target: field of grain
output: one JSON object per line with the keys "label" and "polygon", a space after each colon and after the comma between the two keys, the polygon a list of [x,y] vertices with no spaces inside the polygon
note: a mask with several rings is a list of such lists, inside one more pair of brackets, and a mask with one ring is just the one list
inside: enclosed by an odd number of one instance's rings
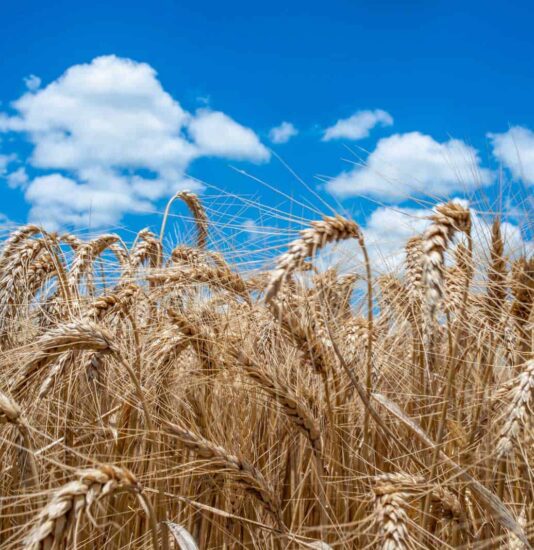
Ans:
{"label": "field of grain", "polygon": [[[113,233],[85,241],[72,234],[50,234],[33,224],[17,229],[3,242],[0,259],[0,546],[7,549],[174,548],[184,549],[381,548],[386,550],[428,548],[530,548],[534,537],[533,423],[534,363],[532,352],[534,258],[508,256],[499,218],[495,217],[487,244],[472,236],[470,211],[455,203],[437,205],[424,233],[407,241],[404,268],[395,274],[377,276],[358,224],[338,215],[313,221],[264,272],[241,270],[210,245],[210,220],[195,194],[180,193],[196,222],[196,241],[165,251],[159,236],[142,230],[129,248]],[[358,250],[363,260],[360,272],[339,274],[335,266],[319,271],[316,260],[325,246],[341,242]]]}

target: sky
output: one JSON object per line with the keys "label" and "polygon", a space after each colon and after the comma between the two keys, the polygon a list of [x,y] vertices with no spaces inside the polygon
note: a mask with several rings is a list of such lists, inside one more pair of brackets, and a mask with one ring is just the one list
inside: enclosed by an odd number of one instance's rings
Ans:
{"label": "sky", "polygon": [[528,2],[384,1],[200,2],[184,1],[40,2],[23,0],[4,4],[0,26],[0,224],[36,222],[52,230],[134,232],[148,225],[157,232],[166,201],[179,189],[196,190],[216,214],[253,243],[265,224],[314,219],[333,210],[351,215],[362,225],[370,241],[383,243],[382,255],[396,256],[400,243],[420,228],[432,205],[452,198],[468,201],[484,235],[494,211],[502,212],[518,251],[531,245],[532,188],[534,180],[533,36]]}

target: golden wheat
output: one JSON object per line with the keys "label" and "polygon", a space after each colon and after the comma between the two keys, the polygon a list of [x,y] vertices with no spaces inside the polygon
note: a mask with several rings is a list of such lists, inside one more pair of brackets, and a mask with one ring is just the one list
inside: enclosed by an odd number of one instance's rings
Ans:
{"label": "golden wheat", "polygon": [[[497,216],[492,224],[491,243],[473,242],[470,211],[456,203],[438,204],[424,232],[406,243],[404,270],[376,275],[359,226],[349,219],[333,215],[311,223],[273,264],[239,250],[223,256],[208,237],[207,211],[196,195],[182,191],[172,198],[186,201],[197,227],[196,245],[163,241],[167,210],[159,238],[146,228],[127,247],[117,235],[104,234],[87,241],[74,234],[54,235],[32,224],[17,230],[4,242],[0,255],[0,544],[1,548],[166,549],[175,544],[190,548],[324,548],[453,548],[532,547],[534,530],[533,431],[533,261],[528,248],[512,253]],[[325,245],[353,238],[357,269],[346,272],[336,263],[321,270]],[[453,243],[458,232],[466,233],[465,242]]]}

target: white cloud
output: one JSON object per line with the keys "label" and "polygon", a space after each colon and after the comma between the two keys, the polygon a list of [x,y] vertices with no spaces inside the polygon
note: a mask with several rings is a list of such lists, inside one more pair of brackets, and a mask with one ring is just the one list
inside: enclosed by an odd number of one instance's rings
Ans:
{"label": "white cloud", "polygon": [[200,109],[193,118],[189,121],[188,130],[199,149],[200,154],[241,159],[247,159],[255,161],[267,161],[270,156],[269,152],[261,143],[253,131],[240,125],[223,113]]}
{"label": "white cloud", "polygon": [[345,119],[340,119],[332,126],[325,130],[322,140],[327,141],[343,138],[354,140],[359,140],[369,136],[370,132],[375,126],[379,124],[383,127],[391,126],[393,123],[392,115],[383,110],[378,109],[373,111],[369,110],[359,111],[350,117]]}
{"label": "white cloud", "polygon": [[[31,217],[46,220],[51,225],[60,220],[77,225],[87,224],[89,212],[93,226],[117,222],[125,212],[151,208],[154,201],[181,188],[185,170],[194,159],[204,156],[215,156],[252,161],[267,160],[270,156],[253,131],[239,124],[224,113],[203,109],[194,114],[188,112],[162,87],[153,68],[147,64],[112,56],[95,58],[91,63],[72,66],[60,77],[44,88],[28,92],[12,104],[15,115],[0,114],[0,132],[21,132],[35,146],[28,162],[36,169],[58,172],[41,176],[30,182],[25,196],[32,204]],[[60,209],[54,191],[58,187],[75,195],[71,208],[65,203]],[[66,208],[67,214],[63,215],[62,208]]]}
{"label": "white cloud", "polygon": [[493,133],[488,134],[493,146],[493,154],[504,166],[510,170],[515,178],[522,180],[527,184],[534,185],[534,132],[526,128],[519,126],[511,127],[507,132],[499,134]]}
{"label": "white cloud", "polygon": [[23,188],[27,186],[29,179],[28,175],[24,167],[20,167],[13,172],[9,173],[6,177],[8,184],[10,188]]}
{"label": "white cloud", "polygon": [[295,126],[291,123],[284,121],[278,126],[271,129],[269,133],[269,139],[274,143],[279,144],[287,143],[290,139],[298,134],[298,131]]}
{"label": "white cloud", "polygon": [[24,83],[29,91],[36,91],[41,85],[41,79],[37,76],[32,74],[27,77],[24,78]]}
{"label": "white cloud", "polygon": [[369,195],[393,202],[405,199],[412,195],[441,196],[449,196],[456,191],[467,191],[492,182],[492,175],[490,171],[480,166],[480,161],[477,150],[460,140],[452,139],[442,143],[437,142],[430,136],[415,132],[403,134],[396,134],[380,140],[363,165],[359,165],[347,172],[343,172],[328,182],[326,187],[331,192],[340,196]]}
{"label": "white cloud", "polygon": [[28,132],[35,147],[32,158],[33,165],[43,168],[77,169],[97,165],[134,168],[145,167],[156,171],[186,163],[196,155],[195,146],[184,140],[179,132],[190,116],[162,88],[153,69],[149,65],[111,56],[95,58],[90,64],[72,66],[58,79],[36,94],[26,94],[13,104],[20,116],[10,119],[13,129]]}

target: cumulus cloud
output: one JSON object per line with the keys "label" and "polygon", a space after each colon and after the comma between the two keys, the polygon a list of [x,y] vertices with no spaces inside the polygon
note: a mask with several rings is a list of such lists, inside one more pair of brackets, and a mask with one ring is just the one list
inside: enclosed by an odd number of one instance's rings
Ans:
{"label": "cumulus cloud", "polygon": [[353,140],[359,140],[369,136],[371,130],[379,124],[384,127],[393,125],[393,119],[391,115],[383,110],[378,109],[376,110],[366,110],[357,112],[349,118],[339,120],[332,126],[325,130],[322,140],[327,141],[343,138]]}
{"label": "cumulus cloud", "polygon": [[534,132],[526,128],[519,126],[511,127],[506,133],[489,133],[488,136],[492,143],[494,156],[507,168],[509,169],[514,177],[521,180],[530,185],[534,185]]}
{"label": "cumulus cloud", "polygon": [[[60,77],[42,89],[35,87],[12,104],[14,114],[0,113],[0,131],[22,133],[33,145],[33,151],[28,161],[33,167],[50,172],[29,182],[25,195],[32,205],[31,219],[45,221],[50,225],[62,220],[76,225],[86,225],[89,219],[94,226],[117,222],[125,212],[133,212],[152,207],[154,201],[183,187],[184,172],[193,160],[203,156],[215,156],[241,160],[261,161],[269,159],[269,153],[252,130],[241,125],[224,113],[202,109],[193,114],[185,110],[161,85],[151,65],[113,56],[103,56],[89,63],[72,66]],[[72,201],[57,198],[57,190],[70,193]],[[12,182],[23,177],[19,173]]]}
{"label": "cumulus cloud", "polygon": [[452,139],[442,143],[436,141],[430,136],[415,132],[401,134],[396,134],[380,140],[363,165],[357,165],[352,170],[343,172],[328,182],[326,187],[331,192],[339,196],[368,195],[392,202],[415,195],[440,196],[449,196],[454,192],[470,190],[482,185],[491,184],[493,177],[490,171],[481,167],[477,150],[460,140]]}
{"label": "cumulus cloud", "polygon": [[290,139],[298,134],[298,130],[296,128],[292,123],[284,121],[278,126],[272,128],[269,133],[269,138],[273,143],[280,144],[287,143]]}

